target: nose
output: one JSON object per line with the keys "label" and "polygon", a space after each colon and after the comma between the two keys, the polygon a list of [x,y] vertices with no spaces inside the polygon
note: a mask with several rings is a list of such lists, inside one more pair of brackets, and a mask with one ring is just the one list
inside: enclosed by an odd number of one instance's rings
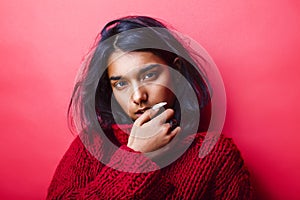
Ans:
{"label": "nose", "polygon": [[133,92],[132,96],[132,100],[135,104],[140,105],[145,102],[146,102],[148,98],[148,94],[145,87],[143,86],[138,86],[140,87],[136,87]]}

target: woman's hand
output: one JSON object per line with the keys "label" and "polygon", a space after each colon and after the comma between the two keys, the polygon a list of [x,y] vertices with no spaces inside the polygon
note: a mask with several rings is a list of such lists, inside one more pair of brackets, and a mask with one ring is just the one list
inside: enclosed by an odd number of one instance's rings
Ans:
{"label": "woman's hand", "polygon": [[180,127],[177,127],[173,130],[171,130],[171,125],[165,121],[172,119],[174,112],[172,109],[167,109],[153,119],[151,118],[157,114],[158,110],[149,109],[140,116],[134,123],[129,137],[127,146],[136,151],[142,152],[143,153],[147,153],[158,150],[168,144],[180,131]]}

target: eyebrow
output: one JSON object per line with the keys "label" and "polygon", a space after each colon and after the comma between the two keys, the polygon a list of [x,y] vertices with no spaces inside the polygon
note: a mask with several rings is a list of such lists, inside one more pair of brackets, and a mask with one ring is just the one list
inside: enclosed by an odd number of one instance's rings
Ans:
{"label": "eyebrow", "polygon": [[113,80],[119,80],[123,77],[121,76],[112,76],[108,79]]}
{"label": "eyebrow", "polygon": [[[150,64],[141,69],[138,73],[140,75],[146,72],[147,71],[148,71],[154,68],[159,67],[162,65],[160,64],[156,63],[154,64]],[[112,76],[108,79],[111,80],[118,80],[122,79],[122,76]]]}

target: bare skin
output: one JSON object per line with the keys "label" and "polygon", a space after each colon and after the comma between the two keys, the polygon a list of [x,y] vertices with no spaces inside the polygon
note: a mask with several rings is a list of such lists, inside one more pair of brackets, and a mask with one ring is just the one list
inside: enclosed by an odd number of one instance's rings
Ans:
{"label": "bare skin", "polygon": [[153,119],[150,118],[159,111],[148,110],[136,120],[132,129],[128,142],[128,147],[141,152],[146,153],[155,151],[163,147],[169,143],[180,131],[180,127],[176,127],[173,131],[170,130],[171,126],[169,123],[165,123],[166,119],[170,119],[173,116],[174,112],[172,109],[168,109]]}
{"label": "bare skin", "polygon": [[[175,97],[171,91],[173,87],[173,82],[168,68],[163,60],[157,56],[149,52],[130,52],[125,54],[122,52],[115,52],[110,56],[108,70],[108,76],[109,76],[114,96],[124,111],[134,122],[128,141],[127,146],[136,151],[147,153],[159,150],[162,152],[168,150],[167,146],[171,141],[180,131],[180,127],[177,127],[173,130],[171,130],[170,124],[165,121],[172,119],[174,112],[170,107],[174,105]],[[167,102],[166,109],[162,113],[158,114],[158,110],[151,109],[152,106],[161,102]]]}

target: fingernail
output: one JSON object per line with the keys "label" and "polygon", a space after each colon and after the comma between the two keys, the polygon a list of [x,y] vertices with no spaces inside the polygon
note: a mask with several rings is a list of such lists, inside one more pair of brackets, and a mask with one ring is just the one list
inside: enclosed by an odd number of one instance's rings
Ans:
{"label": "fingernail", "polygon": [[167,104],[167,102],[163,102],[156,104],[153,106],[152,107],[153,110],[158,110],[159,109],[163,106]]}

